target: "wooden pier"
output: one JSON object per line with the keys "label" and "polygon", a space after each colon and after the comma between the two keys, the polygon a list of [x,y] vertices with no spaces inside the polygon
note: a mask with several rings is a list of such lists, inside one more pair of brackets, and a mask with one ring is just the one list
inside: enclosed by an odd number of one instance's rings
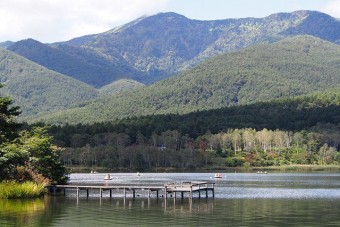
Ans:
{"label": "wooden pier", "polygon": [[212,192],[212,196],[214,199],[214,183],[202,182],[184,182],[180,184],[173,183],[171,184],[165,184],[164,186],[165,191],[164,193],[166,198],[168,194],[169,193],[174,193],[174,197],[176,197],[176,192],[181,193],[181,198],[183,198],[185,192],[189,193],[189,198],[192,198],[194,192],[198,192],[199,198],[201,197],[201,191],[205,191],[206,198],[208,198],[208,192],[210,191]]}
{"label": "wooden pier", "polygon": [[214,197],[214,183],[204,182],[194,182],[170,183],[162,186],[142,185],[143,186],[133,185],[108,185],[104,186],[78,185],[52,185],[46,186],[51,194],[55,195],[59,192],[66,196],[66,191],[72,190],[73,192],[75,189],[77,198],[80,196],[80,191],[85,189],[86,193],[86,197],[89,197],[91,192],[98,191],[101,199],[104,191],[109,191],[109,196],[111,199],[114,192],[119,193],[119,194],[123,192],[124,199],[127,197],[127,192],[132,191],[132,197],[135,198],[136,196],[136,192],[140,192],[139,193],[147,191],[147,195],[150,199],[152,192],[156,192],[157,199],[160,196],[167,198],[169,195],[175,198],[177,197],[177,193],[181,193],[181,198],[183,198],[185,193],[187,193],[189,198],[193,198],[194,191],[198,193],[198,197],[201,198],[201,192],[205,192],[205,197],[208,198],[209,190],[212,194],[213,199]]}

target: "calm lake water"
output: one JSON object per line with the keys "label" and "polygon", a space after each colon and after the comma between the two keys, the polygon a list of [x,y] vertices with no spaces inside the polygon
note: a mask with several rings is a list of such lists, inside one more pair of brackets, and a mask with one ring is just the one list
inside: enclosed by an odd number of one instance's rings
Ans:
{"label": "calm lake water", "polygon": [[27,200],[0,200],[0,226],[137,226],[272,226],[340,226],[340,173],[271,173],[267,174],[245,173],[223,173],[223,179],[213,179],[213,173],[142,173],[140,177],[133,173],[120,174],[112,173],[113,180],[107,182],[103,181],[105,174],[71,174],[70,179],[70,184],[84,184],[99,185],[112,184],[161,185],[165,183],[189,181],[208,181],[215,182],[215,199],[211,198],[210,194],[207,200],[204,195],[200,200],[194,193],[194,199],[184,198],[156,198],[155,193],[147,199],[147,192],[139,191],[135,200],[129,192],[126,199],[122,198],[123,193],[113,192],[113,198],[109,199],[109,193],[105,191],[102,199],[98,198],[99,192],[92,191],[90,198],[86,198],[85,192],[81,192],[79,199],[74,192],[68,190],[66,196],[47,196],[41,199]]}

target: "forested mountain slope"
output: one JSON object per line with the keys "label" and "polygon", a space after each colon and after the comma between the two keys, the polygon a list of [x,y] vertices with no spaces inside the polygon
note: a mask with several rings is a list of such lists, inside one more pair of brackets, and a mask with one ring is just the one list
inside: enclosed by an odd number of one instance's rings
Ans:
{"label": "forested mountain slope", "polygon": [[263,44],[236,52],[222,55],[207,61],[193,69],[179,74],[171,78],[159,82],[149,87],[139,89],[135,91],[104,98],[98,99],[82,107],[49,115],[36,120],[58,123],[90,123],[104,121],[109,121],[116,118],[157,114],[177,113],[181,114],[199,110],[217,109],[223,107],[247,104],[260,101],[266,101],[276,98],[301,95],[336,87],[340,84],[340,46],[311,36],[300,36],[286,39],[273,44]]}
{"label": "forested mountain slope", "polygon": [[86,84],[71,78],[47,69],[7,50],[0,48],[0,81],[4,86],[0,91],[1,96],[9,96],[15,101],[15,105],[20,106],[22,111],[21,117],[32,116],[39,113],[48,113],[53,111],[57,111],[69,108],[80,102],[83,102],[98,96],[98,91],[92,87]]}
{"label": "forested mountain slope", "polygon": [[258,130],[265,129],[295,131],[307,130],[319,124],[328,124],[340,127],[340,87],[303,96],[281,98],[267,102],[259,102],[247,105],[221,108],[212,110],[200,111],[182,115],[177,114],[157,115],[144,116],[139,118],[135,117],[90,125],[86,124],[82,124],[61,126],[52,126],[51,133],[59,140],[66,144],[70,142],[72,137],[87,138],[82,140],[82,146],[86,146],[90,137],[114,133],[125,133],[132,139],[131,144],[133,144],[140,133],[146,138],[151,138],[153,134],[160,134],[164,132],[176,130],[181,135],[187,135],[195,139],[208,133],[214,134],[231,129],[240,129],[250,128]]}
{"label": "forested mountain slope", "polygon": [[219,54],[237,50],[260,43],[271,43],[287,37],[298,35],[311,35],[335,43],[340,43],[340,21],[320,12],[308,11],[298,11],[291,13],[282,13],[274,14],[264,18],[253,18],[231,19],[211,21],[204,21],[192,20],[175,13],[162,13],[148,17],[143,17],[122,26],[103,33],[76,38],[69,41],[52,44],[53,48],[48,51],[41,51],[48,48],[40,45],[33,45],[27,41],[16,43],[8,48],[40,64],[48,68],[78,79],[96,87],[100,87],[122,78],[136,80],[142,83],[147,84],[166,78],[182,70],[195,66],[203,61]]}
{"label": "forested mountain slope", "polygon": [[8,50],[12,51],[54,71],[67,75],[97,88],[109,84],[114,81],[124,78],[131,78],[134,73],[134,70],[128,68],[117,64],[96,53],[83,48],[62,45],[55,47],[44,44],[32,39],[27,39],[15,43],[9,46]]}

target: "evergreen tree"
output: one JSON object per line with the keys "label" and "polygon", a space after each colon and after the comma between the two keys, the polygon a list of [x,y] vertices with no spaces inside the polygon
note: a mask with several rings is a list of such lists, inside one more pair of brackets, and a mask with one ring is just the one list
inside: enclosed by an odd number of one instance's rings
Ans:
{"label": "evergreen tree", "polygon": [[[4,142],[9,140],[13,140],[17,135],[17,131],[20,126],[21,125],[15,122],[15,118],[20,114],[20,110],[19,112],[20,107],[16,106],[11,106],[13,103],[12,99],[8,97],[0,97],[0,144]],[[4,87],[2,86],[4,85],[0,84],[0,88]]]}

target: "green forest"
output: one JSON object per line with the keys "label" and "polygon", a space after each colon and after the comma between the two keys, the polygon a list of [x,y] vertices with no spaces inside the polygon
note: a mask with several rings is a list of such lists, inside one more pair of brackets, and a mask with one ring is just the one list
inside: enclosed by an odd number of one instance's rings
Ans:
{"label": "green forest", "polygon": [[176,170],[223,169],[233,167],[248,167],[250,168],[302,164],[317,165],[339,165],[340,157],[340,89],[333,89],[326,92],[312,94],[312,95],[280,99],[270,102],[262,102],[243,106],[224,108],[214,110],[197,112],[184,115],[158,115],[123,119],[105,123],[69,125],[59,126],[54,125],[50,126],[49,131],[58,146],[65,148],[61,153],[63,163],[70,168],[85,167],[89,169],[104,168],[116,171],[153,171]]}
{"label": "green forest", "polygon": [[230,130],[216,134],[207,133],[195,139],[182,134],[175,130],[169,130],[158,134],[154,134],[149,138],[145,138],[142,133],[138,133],[135,143],[126,133],[113,133],[99,134],[95,136],[81,135],[77,134],[72,136],[71,146],[63,150],[61,157],[65,166],[72,167],[82,166],[90,169],[102,167],[115,171],[153,171],[176,170],[202,170],[225,169],[229,167],[261,167],[297,164],[323,165],[340,164],[340,153],[338,152],[340,141],[339,133],[340,125],[325,124],[327,125],[318,125],[310,131],[302,131],[296,132],[264,129],[260,131],[251,128]]}

